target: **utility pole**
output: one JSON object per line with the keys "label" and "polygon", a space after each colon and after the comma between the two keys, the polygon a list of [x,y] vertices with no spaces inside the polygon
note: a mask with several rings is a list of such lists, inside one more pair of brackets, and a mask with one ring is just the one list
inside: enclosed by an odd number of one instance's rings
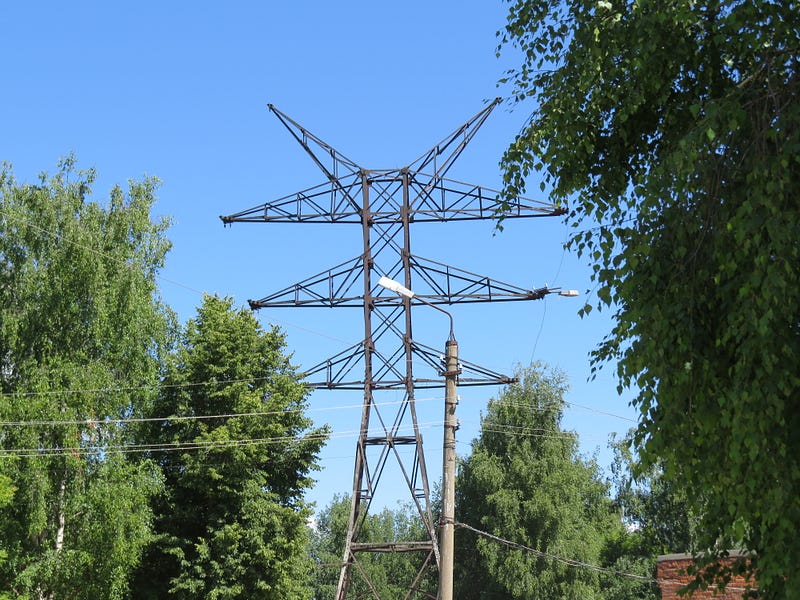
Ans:
{"label": "utility pole", "polygon": [[[362,553],[408,552],[420,557],[417,574],[409,584],[406,600],[420,596],[420,585],[428,568],[445,569],[440,551],[453,542],[440,544],[432,511],[423,440],[417,417],[416,390],[442,387],[440,352],[417,341],[412,334],[411,308],[419,303],[431,305],[538,300],[559,289],[544,287],[527,289],[417,256],[411,252],[411,229],[413,223],[492,219],[502,212],[505,218],[548,217],[566,214],[565,208],[533,199],[503,197],[501,192],[445,176],[500,100],[496,99],[405,168],[367,169],[351,160],[273,106],[268,106],[325,176],[321,184],[220,218],[225,223],[314,223],[347,224],[358,229],[356,257],[260,299],[249,301],[251,308],[305,307],[352,308],[363,314],[363,338],[358,343],[304,371],[309,388],[363,391],[359,438],[355,450],[351,508],[335,599],[346,600],[354,577],[359,577],[376,600],[382,599],[357,558]],[[359,537],[386,465],[396,460],[400,482],[405,482],[426,539],[400,543],[393,540],[366,542]],[[455,418],[455,377],[461,386],[508,384],[514,379],[456,357],[454,365],[445,364],[446,382],[453,386],[447,410]],[[388,296],[376,283],[380,276],[399,279],[407,289],[417,288],[415,298]],[[452,494],[442,526],[452,537],[454,504]],[[396,395],[403,392],[402,402],[376,403],[378,394]],[[454,438],[444,444],[455,465]],[[435,371],[436,377],[419,376],[414,367]],[[454,420],[444,435],[454,435]],[[364,377],[352,376],[359,365]],[[453,488],[453,468],[448,485]],[[452,550],[448,551],[452,574]]]}
{"label": "utility pole", "polygon": [[457,429],[456,408],[458,402],[457,391],[457,378],[460,372],[458,361],[458,343],[454,337],[446,341],[445,368],[444,376],[446,381],[445,394],[443,449],[442,510],[440,534],[441,540],[440,554],[441,558],[439,585],[439,600],[453,600],[454,544],[455,502],[455,470],[456,462],[455,433]]}
{"label": "utility pole", "polygon": [[[454,564],[455,483],[455,467],[456,463],[455,434],[458,427],[456,416],[456,407],[458,402],[457,389],[457,380],[460,370],[458,359],[458,345],[454,332],[454,319],[450,312],[428,302],[421,298],[417,299],[423,303],[447,315],[450,321],[450,333],[445,345],[444,370],[442,374],[445,379],[445,389],[443,441],[442,514],[440,518],[440,527],[439,600],[453,600]],[[380,286],[393,291],[410,300],[416,296],[414,292],[396,281],[384,276],[377,282]]]}

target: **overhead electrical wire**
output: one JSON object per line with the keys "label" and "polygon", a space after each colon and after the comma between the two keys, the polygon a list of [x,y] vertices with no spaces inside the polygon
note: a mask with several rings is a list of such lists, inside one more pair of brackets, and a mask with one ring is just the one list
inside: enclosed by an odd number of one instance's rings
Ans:
{"label": "overhead electrical wire", "polygon": [[[129,269],[133,269],[134,265],[128,262],[107,254],[97,249],[80,243],[66,237],[59,233],[48,230],[37,225],[18,215],[10,215],[5,211],[0,210],[0,214],[5,218],[9,218],[21,222],[28,227],[59,241],[70,244],[106,259],[117,263]],[[202,295],[207,293],[203,291],[159,275],[155,275],[156,278],[171,284]]]}
{"label": "overhead electrical wire", "polygon": [[[601,410],[588,406],[564,400],[560,401],[565,405],[586,410],[590,412],[607,416],[635,423],[637,421],[631,418]],[[522,408],[526,408],[535,411],[544,411],[553,410],[554,407],[546,406],[540,406],[535,404],[513,401],[504,401],[506,405]]]}
{"label": "overhead electrical wire", "polygon": [[[164,389],[172,387],[188,387],[262,380],[266,378],[254,378],[247,380],[231,380],[227,382],[206,382],[183,384],[163,384],[155,386],[136,386],[90,390],[48,390],[36,392],[6,393],[0,393],[0,397],[6,397],[16,395],[41,395],[64,393],[101,393],[131,391],[137,391],[149,389]],[[96,254],[106,259],[114,261],[128,268],[134,268],[130,264],[107,254],[95,248],[89,247],[67,238],[60,234],[43,228],[17,215],[10,215],[4,211],[0,210],[0,215],[7,218],[14,219],[41,233]],[[324,337],[347,344],[347,341],[330,335],[289,322],[270,318],[273,320]],[[188,290],[203,296],[207,292],[156,274],[157,279]],[[635,422],[635,420],[566,401],[565,404],[585,409],[600,414]],[[586,229],[579,233],[597,230],[621,224],[636,219],[632,217],[614,224],[602,225],[592,228]],[[564,246],[557,272],[561,270],[566,249]]]}
{"label": "overhead electrical wire", "polygon": [[254,377],[252,378],[245,378],[225,380],[212,380],[201,382],[193,382],[178,384],[153,384],[138,386],[121,386],[101,388],[77,388],[16,392],[10,392],[0,393],[0,397],[12,397],[17,396],[22,397],[46,395],[96,394],[119,393],[137,391],[156,391],[170,389],[178,389],[220,385],[226,385],[238,383],[252,383],[271,379],[267,377]]}
{"label": "overhead electrical wire", "polygon": [[[588,563],[574,559],[566,558],[549,553],[515,542],[511,541],[463,523],[455,522],[455,526],[472,532],[476,534],[511,548],[520,550],[576,568],[583,568],[606,574],[614,575],[647,583],[685,587],[686,582],[653,578]],[[746,588],[731,586],[725,586],[725,590],[746,591]],[[722,587],[711,583],[709,587],[720,588]]]}
{"label": "overhead electrical wire", "polygon": [[[192,415],[160,417],[129,417],[117,419],[104,418],[100,419],[43,420],[11,421],[0,421],[0,427],[52,426],[81,425],[95,426],[111,424],[113,425],[152,422],[173,422],[245,417],[276,416],[285,414],[336,411],[351,409],[363,409],[363,403],[353,404],[312,408],[304,408],[270,411],[263,411],[236,413],[226,413],[206,415]],[[398,405],[408,401],[406,399],[376,403],[372,406],[381,407]],[[435,397],[419,398],[415,399],[416,403],[436,401],[443,397]]]}
{"label": "overhead electrical wire", "polygon": [[[563,557],[536,549],[516,542],[511,541],[463,523],[455,521],[455,527],[470,531],[480,536],[505,546],[533,554],[539,557],[563,564],[573,568],[586,569],[605,574],[633,580],[645,583],[673,587],[686,587],[686,582],[675,580],[654,578],[607,567],[596,565],[582,561]],[[345,563],[317,563],[315,567],[320,568],[335,567],[339,568]],[[723,589],[744,592],[748,588],[726,585]],[[709,588],[722,589],[722,585],[708,584]],[[751,590],[756,591],[756,587]]]}
{"label": "overhead electrical wire", "polygon": [[[134,268],[133,265],[125,261],[109,255],[97,249],[82,244],[73,240],[69,239],[58,233],[40,227],[24,218],[17,215],[10,215],[6,211],[0,210],[0,214],[4,219],[9,218],[21,222],[25,225],[41,233],[54,238],[59,241],[70,244],[106,259],[117,263],[127,268]],[[271,321],[280,323],[326,338],[343,343],[349,347],[353,344],[346,340],[287,321],[280,319],[269,317]],[[156,273],[154,277],[159,280],[192,292],[201,296],[207,295],[207,292],[168,278]]]}
{"label": "overhead electrical wire", "polygon": [[[180,384],[163,384],[143,386],[130,386],[103,388],[49,390],[17,393],[13,392],[0,393],[0,397],[70,394],[104,394],[122,392],[148,390],[155,391],[169,389],[176,389],[230,384],[235,383],[248,383],[266,380],[268,378],[242,378],[244,379],[221,380]],[[598,414],[636,423],[635,419],[605,411],[581,404],[564,400],[563,404]],[[538,411],[550,410],[550,407],[528,403],[512,401],[507,403],[512,406]],[[306,409],[310,411],[316,411],[335,410],[345,408],[361,408],[363,404],[351,405]],[[441,395],[440,397],[414,398],[417,403],[433,400],[442,399]],[[33,422],[0,422],[0,425],[29,424]],[[378,403],[379,406],[384,404],[389,405],[401,402]],[[472,398],[461,398],[466,402],[473,402]],[[221,417],[226,415],[214,415],[205,418]],[[125,421],[124,419],[110,421],[110,422]],[[151,420],[162,420],[166,418],[155,418]],[[61,425],[67,421],[59,421]]]}
{"label": "overhead electrical wire", "polygon": [[[542,333],[546,319],[547,309],[547,296],[542,298],[543,302],[543,308],[541,321],[533,345],[529,362],[533,364],[540,337]],[[557,282],[563,265],[565,255],[567,250],[566,245],[568,237],[567,234],[567,224],[565,219],[565,238],[563,243],[562,241],[562,250],[560,260],[554,276],[551,280]]]}
{"label": "overhead electrical wire", "polygon": [[491,433],[510,434],[522,437],[534,437],[575,440],[578,437],[576,433],[563,431],[558,432],[540,428],[532,428],[524,426],[519,426],[493,422],[484,422],[482,425],[482,431]]}
{"label": "overhead electrical wire", "polygon": [[[351,410],[362,409],[362,403],[324,407],[291,409],[275,411],[262,411],[242,413],[225,413],[206,415],[194,415],[159,417],[131,417],[119,419],[32,420],[28,421],[0,421],[0,427],[31,427],[78,426],[99,427],[109,425],[121,425],[158,422],[166,423],[251,417],[279,416],[284,414]],[[560,432],[549,432],[545,429],[514,425],[484,420],[478,425],[488,432],[525,437],[576,439],[577,434],[568,431]],[[358,431],[330,433],[329,439],[335,439],[358,436]],[[422,398],[416,398],[415,403],[442,401],[441,395]],[[512,405],[533,410],[547,410],[547,408],[524,403],[513,403]],[[407,399],[377,403],[375,407],[382,407],[403,404]],[[0,455],[14,453],[13,449],[4,451],[0,450]],[[426,429],[441,421],[425,423]],[[286,442],[287,438],[278,436],[275,441]],[[631,420],[619,415],[610,415],[620,419]],[[256,440],[252,443],[268,443],[263,440]],[[135,445],[127,445],[134,452]],[[581,407],[596,412],[591,407]],[[248,440],[240,440],[242,444]],[[462,444],[469,444],[460,440]],[[113,452],[120,452],[117,448]],[[32,456],[29,452],[26,456]]]}
{"label": "overhead electrical wire", "polygon": [[[0,460],[4,458],[38,457],[117,454],[153,452],[167,452],[184,450],[215,449],[247,445],[262,445],[276,443],[290,444],[296,442],[317,439],[325,440],[358,438],[363,432],[359,429],[291,436],[275,436],[263,438],[245,438],[230,440],[196,440],[181,442],[169,442],[149,444],[90,445],[70,447],[0,448]],[[565,439],[574,440],[578,436],[570,432],[549,432],[543,429],[532,429],[499,423],[489,423],[486,431],[518,437]],[[409,424],[390,434],[380,428],[373,433],[376,438],[386,436],[389,441],[395,436],[400,436],[402,432],[413,433],[412,425]],[[418,430],[429,429],[442,426],[443,420],[434,420],[419,423]],[[468,444],[460,440],[458,443]]]}
{"label": "overhead electrical wire", "polygon": [[[0,461],[4,458],[69,456],[93,456],[109,454],[130,454],[150,452],[166,452],[186,450],[219,449],[249,445],[288,444],[312,440],[359,438],[362,430],[349,430],[332,433],[322,432],[296,436],[276,436],[261,438],[245,438],[229,440],[197,440],[181,442],[169,442],[146,444],[90,445],[70,447],[34,448],[16,448],[0,449]],[[432,421],[418,424],[418,429],[426,429],[442,426],[442,421]],[[394,435],[398,435],[402,432],[412,433],[410,425],[397,431]],[[376,436],[386,435],[384,431],[375,431]]]}

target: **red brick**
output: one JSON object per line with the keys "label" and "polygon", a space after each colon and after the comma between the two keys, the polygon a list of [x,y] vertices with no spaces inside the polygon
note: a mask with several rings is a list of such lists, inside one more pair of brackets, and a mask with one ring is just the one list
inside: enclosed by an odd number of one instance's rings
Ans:
{"label": "red brick", "polygon": [[[724,592],[716,588],[709,588],[705,590],[697,590],[690,596],[680,596],[677,592],[692,580],[691,576],[686,574],[687,569],[694,563],[691,555],[683,554],[659,556],[657,566],[657,577],[661,591],[661,600],[704,600],[708,599],[723,600],[740,600],[744,598],[744,590],[746,586],[746,580],[740,576],[733,577],[727,586]],[[736,552],[731,552],[731,556],[722,561],[726,564],[731,564],[740,554]]]}

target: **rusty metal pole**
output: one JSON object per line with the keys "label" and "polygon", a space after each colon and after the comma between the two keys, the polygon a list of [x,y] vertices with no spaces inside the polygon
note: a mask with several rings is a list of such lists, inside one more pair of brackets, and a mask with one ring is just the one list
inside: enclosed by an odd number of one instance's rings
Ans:
{"label": "rusty metal pole", "polygon": [[446,382],[444,419],[443,450],[442,511],[440,530],[440,554],[441,558],[439,584],[439,600],[453,600],[455,497],[455,471],[456,461],[455,434],[457,427],[456,413],[457,397],[457,377],[459,373],[458,354],[458,344],[451,331],[451,336],[446,343],[445,364],[445,378]]}

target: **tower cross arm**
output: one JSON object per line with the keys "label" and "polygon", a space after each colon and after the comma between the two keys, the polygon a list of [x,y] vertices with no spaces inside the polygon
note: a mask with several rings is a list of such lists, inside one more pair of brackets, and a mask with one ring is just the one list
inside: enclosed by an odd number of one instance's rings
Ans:
{"label": "tower cross arm", "polygon": [[549,202],[517,196],[507,197],[501,191],[477,185],[415,172],[410,178],[411,199],[409,212],[412,219],[418,222],[487,219],[561,216],[567,213],[566,208]]}
{"label": "tower cross arm", "polygon": [[362,186],[362,177],[356,173],[332,181],[326,182],[229,215],[221,215],[220,218],[224,224],[239,222],[262,223],[266,222],[321,223],[360,223],[362,210],[355,199],[360,195]]}
{"label": "tower cross arm", "polygon": [[364,271],[362,257],[357,257],[349,261],[340,264],[260,299],[247,301],[252,309],[287,307],[322,307],[363,306],[363,290],[359,289],[360,278]]}
{"label": "tower cross arm", "polygon": [[433,147],[409,164],[409,169],[424,170],[430,166],[437,177],[443,177],[458,158],[494,109],[501,102],[501,98],[496,98],[480,111]]}
{"label": "tower cross arm", "polygon": [[[415,296],[431,304],[442,304],[539,300],[552,293],[561,293],[561,289],[545,286],[528,289],[477,274],[442,263],[412,254],[409,258],[411,274],[415,281]],[[388,298],[379,300],[385,302],[397,302],[396,298]],[[390,272],[389,277],[399,276],[398,272]]]}

